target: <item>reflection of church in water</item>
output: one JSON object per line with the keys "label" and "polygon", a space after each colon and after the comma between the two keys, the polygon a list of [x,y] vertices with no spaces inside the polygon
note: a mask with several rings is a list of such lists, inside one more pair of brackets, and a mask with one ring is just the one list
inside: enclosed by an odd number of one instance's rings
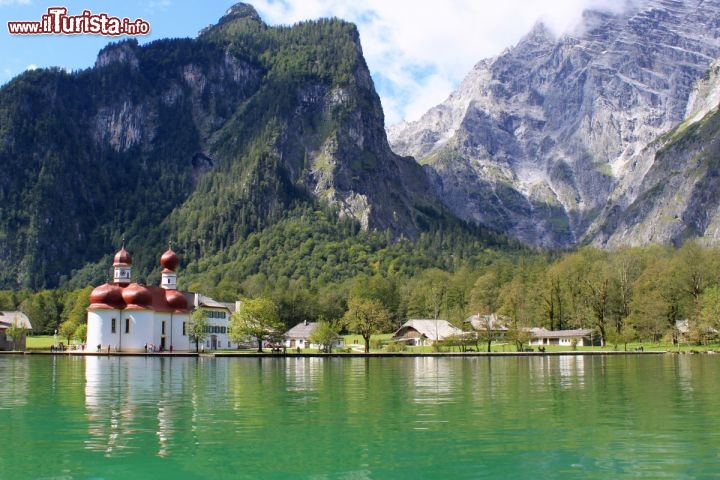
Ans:
{"label": "reflection of church in water", "polygon": [[85,439],[85,449],[103,452],[108,456],[126,455],[130,450],[148,449],[147,453],[162,456],[170,455],[178,429],[186,430],[188,418],[193,418],[193,405],[179,404],[176,400],[187,397],[187,391],[196,388],[188,372],[196,366],[186,358],[164,358],[136,357],[124,358],[100,356],[88,356],[85,360],[85,406],[89,438]]}
{"label": "reflection of church in water", "polygon": [[237,307],[237,303],[222,303],[197,293],[177,291],[177,269],[180,257],[170,249],[161,255],[160,262],[162,269],[160,286],[142,285],[131,281],[132,257],[123,247],[113,258],[113,282],[97,286],[91,294],[87,317],[87,342],[89,352],[97,349],[127,352],[143,352],[153,347],[161,351],[169,350],[180,351],[195,350],[195,344],[188,332],[192,312],[199,308],[203,310],[208,321],[208,329],[205,342],[201,346],[213,350],[238,348],[228,337],[229,318]]}

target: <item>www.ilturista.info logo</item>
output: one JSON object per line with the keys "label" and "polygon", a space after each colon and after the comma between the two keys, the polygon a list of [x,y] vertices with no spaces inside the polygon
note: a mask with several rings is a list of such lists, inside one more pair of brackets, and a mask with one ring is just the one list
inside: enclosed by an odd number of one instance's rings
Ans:
{"label": "www.ilturista.info logo", "polygon": [[133,21],[126,18],[111,17],[105,13],[94,14],[89,10],[84,10],[82,14],[69,16],[65,7],[50,7],[42,17],[40,21],[11,21],[7,22],[9,33],[23,35],[56,34],[72,35],[77,34],[90,34],[116,36],[123,35],[144,35],[150,33],[150,24],[139,18]]}

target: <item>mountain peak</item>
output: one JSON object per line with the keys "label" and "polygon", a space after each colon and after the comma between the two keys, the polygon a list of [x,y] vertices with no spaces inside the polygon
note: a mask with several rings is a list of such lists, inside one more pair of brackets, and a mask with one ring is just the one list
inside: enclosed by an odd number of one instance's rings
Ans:
{"label": "mountain peak", "polygon": [[[217,32],[224,31],[226,26],[237,24],[248,24],[262,27],[266,27],[266,25],[256,10],[252,5],[244,3],[237,3],[226,10],[223,16],[219,19],[217,23],[209,25],[201,30],[198,35],[200,37]],[[254,27],[250,29],[255,30]]]}
{"label": "mountain peak", "polygon": [[[619,198],[631,203],[653,161],[643,155],[646,146],[684,120],[692,85],[706,73],[710,61],[720,56],[720,40],[717,36],[717,19],[720,14],[720,0],[700,1],[642,0],[619,10],[586,10],[579,24],[566,34],[558,34],[539,22],[518,44],[494,58],[478,63],[444,103],[435,107],[417,121],[389,129],[390,143],[398,154],[416,156],[432,176],[436,192],[450,210],[464,220],[495,227],[523,241],[539,246],[562,247],[590,239],[594,223],[603,222],[603,210]],[[711,71],[706,86],[699,89],[690,111],[706,112],[717,107]]]}
{"label": "mountain peak", "polygon": [[252,5],[240,2],[230,7],[221,18],[220,21],[224,21],[242,18],[248,18],[254,20],[258,22],[263,23],[261,18],[254,7]]}

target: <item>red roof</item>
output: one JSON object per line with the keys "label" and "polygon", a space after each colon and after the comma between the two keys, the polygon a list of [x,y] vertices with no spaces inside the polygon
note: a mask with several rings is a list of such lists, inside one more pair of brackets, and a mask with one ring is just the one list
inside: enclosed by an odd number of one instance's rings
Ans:
{"label": "red roof", "polygon": [[152,310],[160,312],[188,312],[193,309],[189,306],[184,294],[176,290],[165,289],[155,286],[145,286],[134,283],[124,287],[107,283],[95,288],[91,294],[88,310],[101,309],[109,309],[118,310],[122,309],[139,310]]}
{"label": "red roof", "polygon": [[169,249],[161,256],[160,263],[165,269],[173,270],[174,272],[179,264],[179,258],[175,252],[171,249]]}
{"label": "red roof", "polygon": [[122,288],[117,285],[106,283],[95,288],[90,295],[90,304],[89,308],[98,309],[115,309],[124,308],[124,302],[122,296]]}
{"label": "red roof", "polygon": [[115,254],[114,259],[113,266],[126,265],[132,265],[132,258],[128,251],[123,247]]}

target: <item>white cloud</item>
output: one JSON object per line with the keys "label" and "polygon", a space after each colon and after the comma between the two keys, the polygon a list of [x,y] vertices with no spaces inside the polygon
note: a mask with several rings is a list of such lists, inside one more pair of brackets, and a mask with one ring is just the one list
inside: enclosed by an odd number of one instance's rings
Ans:
{"label": "white cloud", "polygon": [[577,22],[582,11],[589,6],[615,10],[623,8],[632,0],[507,0],[490,2],[486,0],[447,0],[443,2],[408,0],[283,0],[258,0],[253,3],[266,22],[272,24],[290,24],[303,20],[334,16],[356,23],[360,32],[364,54],[382,100],[388,126],[402,120],[413,120],[433,106],[443,101],[479,60],[499,54],[503,49],[516,43],[540,19],[556,32],[561,33]]}
{"label": "white cloud", "polygon": [[146,10],[153,13],[156,12],[164,12],[168,10],[172,4],[171,0],[153,0],[147,3]]}
{"label": "white cloud", "polygon": [[0,0],[0,7],[6,6],[21,5],[27,5],[31,4],[31,0]]}

